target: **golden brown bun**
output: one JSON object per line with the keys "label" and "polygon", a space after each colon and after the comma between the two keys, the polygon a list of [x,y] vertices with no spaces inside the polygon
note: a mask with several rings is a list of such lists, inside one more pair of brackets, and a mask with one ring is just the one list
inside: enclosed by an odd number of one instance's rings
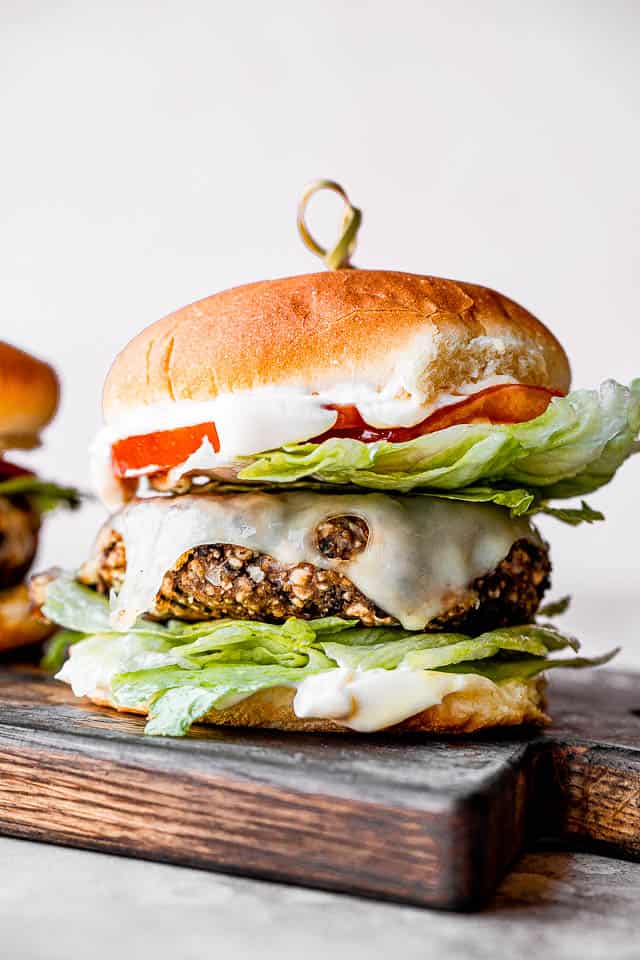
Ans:
{"label": "golden brown bun", "polygon": [[57,408],[59,396],[59,385],[57,376],[52,367],[27,353],[5,342],[0,341],[0,437],[5,438],[15,437],[18,445],[23,445],[20,441],[24,438],[34,437],[53,417]]}
{"label": "golden brown bun", "polygon": [[[529,681],[510,681],[499,686],[480,678],[478,683],[446,696],[440,703],[384,731],[393,733],[424,732],[443,734],[462,734],[493,727],[527,724],[545,725],[550,721],[544,712],[544,679],[540,677]],[[296,691],[286,687],[275,687],[255,694],[227,709],[209,711],[203,722],[208,724],[242,727],[258,727],[291,731],[314,732],[350,732],[348,728],[330,720],[316,719],[303,719],[296,716],[292,704]],[[119,711],[146,714],[143,710],[118,707],[105,692],[89,698],[98,705],[110,706]]]}
{"label": "golden brown bun", "polygon": [[22,646],[39,642],[47,638],[56,628],[52,625],[37,618],[32,611],[27,587],[24,583],[14,587],[0,592],[0,652],[5,651]]}
{"label": "golden brown bun", "polygon": [[318,392],[336,383],[368,384],[381,390],[390,387],[394,395],[417,394],[426,405],[441,392],[450,392],[464,384],[496,376],[508,376],[519,382],[566,393],[570,383],[570,369],[564,349],[542,323],[510,299],[481,286],[403,273],[362,270],[342,270],[260,282],[226,291],[185,307],[145,329],[117,357],[106,380],[103,402],[107,422],[140,405],[178,400],[210,400],[223,393],[276,384]]}

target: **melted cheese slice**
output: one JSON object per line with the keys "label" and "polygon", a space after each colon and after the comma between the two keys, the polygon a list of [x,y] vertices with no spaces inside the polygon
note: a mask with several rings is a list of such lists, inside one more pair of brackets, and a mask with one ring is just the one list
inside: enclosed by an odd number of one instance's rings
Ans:
{"label": "melted cheese slice", "polygon": [[[506,510],[491,505],[454,502],[423,496],[392,496],[378,493],[341,495],[302,491],[272,494],[261,492],[232,495],[188,495],[172,498],[152,498],[131,503],[112,519],[112,526],[123,536],[127,560],[126,577],[120,593],[112,601],[112,620],[120,629],[129,627],[138,615],[151,609],[165,573],[173,568],[184,553],[198,546],[217,543],[238,545],[270,555],[285,565],[308,562],[320,568],[341,571],[368,598],[397,619],[406,629],[418,630],[452,606],[474,579],[493,570],[503,560],[516,540],[523,538],[539,543],[537,534],[525,518],[512,519]],[[329,559],[318,551],[314,531],[321,521],[341,515],[356,515],[368,523],[369,539],[366,548],[350,560]]]}

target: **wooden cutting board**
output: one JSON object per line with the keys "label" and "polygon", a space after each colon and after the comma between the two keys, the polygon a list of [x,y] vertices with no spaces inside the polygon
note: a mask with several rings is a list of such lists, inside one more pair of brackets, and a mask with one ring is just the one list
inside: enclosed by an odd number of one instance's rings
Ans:
{"label": "wooden cutting board", "polygon": [[551,679],[549,704],[556,723],[548,731],[450,739],[301,735],[199,728],[183,741],[143,737],[141,720],[75,700],[64,686],[28,664],[0,668],[0,832],[9,835],[443,908],[465,910],[481,907],[524,845],[542,836],[616,856],[640,858],[640,675],[611,671],[582,671]]}

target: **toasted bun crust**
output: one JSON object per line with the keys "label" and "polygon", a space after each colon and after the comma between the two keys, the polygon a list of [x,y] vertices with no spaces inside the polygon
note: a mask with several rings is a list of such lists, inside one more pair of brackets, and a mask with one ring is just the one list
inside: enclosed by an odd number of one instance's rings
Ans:
{"label": "toasted bun crust", "polygon": [[570,368],[563,348],[544,325],[513,301],[484,287],[442,279],[387,271],[343,270],[261,282],[225,291],[183,308],[145,329],[119,354],[107,378],[102,402],[107,423],[138,406],[169,401],[214,399],[218,394],[278,384],[314,392],[348,381],[401,397],[414,394],[426,405],[439,394],[489,377],[506,376],[525,384],[566,392],[570,383]]}
{"label": "toasted bun crust", "polygon": [[0,652],[35,643],[42,641],[52,634],[56,627],[37,618],[31,610],[28,590],[25,584],[20,585],[0,592]]}
{"label": "toasted bun crust", "polygon": [[[550,722],[544,711],[544,679],[540,677],[529,681],[511,681],[500,686],[483,681],[446,696],[442,702],[386,730],[387,733],[424,732],[443,734],[462,734],[493,727],[527,724],[545,725]],[[294,690],[284,687],[275,687],[255,694],[227,709],[210,711],[203,721],[208,724],[241,727],[257,727],[292,731],[315,732],[354,732],[336,722],[322,719],[303,719],[296,716],[293,709]],[[120,707],[106,694],[97,694],[89,698],[98,705],[109,706],[121,712],[140,713],[144,715],[146,711]]]}
{"label": "toasted bun crust", "polygon": [[21,438],[35,435],[51,420],[57,410],[59,395],[59,384],[57,376],[52,367],[27,353],[5,342],[0,341],[0,436]]}

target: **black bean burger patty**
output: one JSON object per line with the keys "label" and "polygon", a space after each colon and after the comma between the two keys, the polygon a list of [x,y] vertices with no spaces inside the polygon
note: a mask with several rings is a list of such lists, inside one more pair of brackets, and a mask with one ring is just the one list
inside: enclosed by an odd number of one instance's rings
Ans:
{"label": "black bean burger patty", "polygon": [[[286,566],[270,556],[237,545],[212,544],[191,549],[165,575],[150,615],[158,619],[176,618],[194,621],[224,618],[247,619],[277,622],[293,616],[304,619],[331,616],[359,619],[366,626],[392,625],[398,622],[373,603],[340,571],[322,569],[306,562]],[[549,584],[550,563],[547,550],[522,539],[513,545],[508,555],[494,571],[473,581],[465,592],[453,595],[447,612],[428,623],[429,630],[456,630],[476,634],[496,627],[531,621]],[[121,587],[126,567],[125,548],[120,535],[112,529],[105,529],[99,537],[94,558],[81,569],[78,579],[104,593]],[[346,559],[365,548],[368,534],[364,521],[353,517],[338,517],[326,521],[316,530],[318,548],[325,556]]]}
{"label": "black bean burger patty", "polygon": [[30,504],[26,497],[15,496],[10,498],[0,496],[0,590],[19,584],[29,569],[36,551],[40,524],[40,515]]}

